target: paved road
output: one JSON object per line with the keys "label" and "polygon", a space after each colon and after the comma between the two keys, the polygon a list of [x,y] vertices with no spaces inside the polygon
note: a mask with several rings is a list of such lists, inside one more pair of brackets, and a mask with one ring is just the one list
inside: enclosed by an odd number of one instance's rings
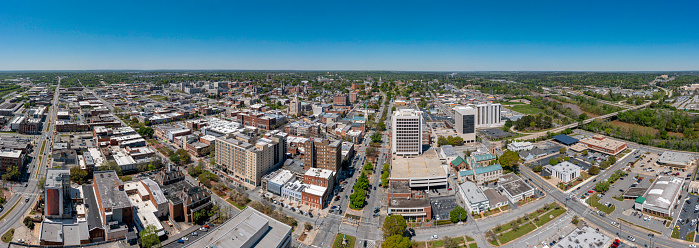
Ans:
{"label": "paved road", "polygon": [[[641,231],[623,224],[618,227],[612,226],[611,222],[617,220],[607,217],[601,217],[595,214],[589,214],[593,209],[578,201],[571,201],[567,200],[567,195],[542,180],[542,178],[534,174],[528,167],[521,167],[522,176],[531,179],[534,184],[541,188],[547,189],[548,194],[557,201],[564,204],[570,210],[569,212],[581,217],[590,224],[597,227],[609,233],[616,234],[625,239],[629,235],[636,238],[635,244],[640,246],[647,245],[650,247],[662,247],[666,248],[675,247],[687,247],[689,243],[677,240],[671,240],[667,237],[657,236],[652,238],[653,246],[650,246],[651,239],[646,231]],[[623,167],[626,161],[624,159],[608,169],[598,179],[598,181],[605,179],[614,171]],[[581,193],[586,189],[591,188],[596,182],[589,181],[580,187],[582,189],[576,192],[576,196]],[[630,155],[627,159],[631,157]]]}
{"label": "paved road", "polygon": [[[26,169],[22,174],[22,182],[14,186],[13,189],[15,192],[12,197],[8,200],[4,206],[5,209],[0,214],[3,215],[9,211],[15,203],[19,203],[0,223],[0,234],[4,234],[8,229],[22,225],[21,219],[29,212],[31,207],[39,197],[41,191],[37,185],[39,178],[44,177],[46,172],[47,164],[51,159],[47,156],[51,153],[53,141],[54,126],[58,104],[60,81],[59,77],[52,104],[48,109],[46,120],[43,125],[43,132],[34,147],[34,151],[31,162],[25,167]],[[41,145],[46,141],[44,152],[41,154]],[[43,158],[39,165],[39,155]]]}

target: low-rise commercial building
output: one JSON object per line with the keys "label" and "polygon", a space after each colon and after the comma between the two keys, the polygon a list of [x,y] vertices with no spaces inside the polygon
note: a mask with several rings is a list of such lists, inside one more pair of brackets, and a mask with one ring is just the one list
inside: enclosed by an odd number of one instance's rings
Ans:
{"label": "low-rise commercial building", "polygon": [[292,229],[291,227],[264,214],[250,207],[246,207],[243,211],[225,223],[220,227],[209,232],[208,234],[185,246],[194,248],[203,247],[229,247],[252,248],[287,248],[291,247],[292,237],[291,238]]}
{"label": "low-rise commercial building", "polygon": [[502,176],[501,177],[498,182],[498,188],[507,198],[509,200],[514,203],[529,197],[534,197],[535,193],[535,189],[528,184],[518,176],[513,173],[509,173]]}
{"label": "low-rise commercial building", "polygon": [[470,213],[479,213],[487,211],[490,207],[489,200],[480,188],[473,182],[466,181],[460,185],[460,189],[459,193],[466,206],[466,210]]}
{"label": "low-rise commercial building", "polygon": [[569,162],[565,161],[555,165],[547,165],[546,168],[550,171],[552,176],[558,179],[563,183],[567,183],[576,179],[581,175],[581,167]]}
{"label": "low-rise commercial building", "polygon": [[640,197],[636,198],[634,206],[636,209],[649,214],[664,217],[672,216],[675,205],[678,204],[678,199],[682,188],[683,180],[682,178],[667,176],[659,176],[655,180],[644,194]]}
{"label": "low-rise commercial building", "polygon": [[615,140],[610,139],[605,136],[601,135],[595,135],[595,136],[581,140],[577,143],[587,148],[592,150],[610,155],[616,155],[627,148],[627,144],[623,142]]}
{"label": "low-rise commercial building", "polygon": [[656,164],[663,166],[675,167],[680,168],[685,168],[690,167],[695,165],[697,160],[694,155],[686,153],[677,152],[669,151],[665,151],[657,160]]}

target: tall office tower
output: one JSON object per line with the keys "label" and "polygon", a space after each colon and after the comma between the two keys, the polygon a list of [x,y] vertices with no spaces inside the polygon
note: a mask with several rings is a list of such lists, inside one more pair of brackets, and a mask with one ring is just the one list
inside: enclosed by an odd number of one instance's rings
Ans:
{"label": "tall office tower", "polygon": [[475,123],[476,109],[466,106],[459,106],[455,108],[455,128],[457,133],[462,134],[462,138],[464,138],[464,143],[472,143],[476,141],[475,127]]}
{"label": "tall office tower", "polygon": [[301,101],[296,97],[292,99],[290,103],[289,114],[292,115],[300,115],[301,111]]}
{"label": "tall office tower", "polygon": [[422,112],[411,109],[399,109],[401,110],[394,111],[392,115],[392,153],[399,155],[418,155],[422,154]]}
{"label": "tall office tower", "polygon": [[485,104],[479,104],[475,106],[477,111],[476,118],[476,127],[491,127],[500,125],[505,124],[502,121],[500,113],[501,111],[501,105],[498,103],[495,104],[489,103]]}

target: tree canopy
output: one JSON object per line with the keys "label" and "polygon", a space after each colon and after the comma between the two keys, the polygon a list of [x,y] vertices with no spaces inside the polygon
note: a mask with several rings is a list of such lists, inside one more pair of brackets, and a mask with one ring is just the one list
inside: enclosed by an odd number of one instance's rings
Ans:
{"label": "tree canopy", "polygon": [[384,233],[384,237],[388,238],[389,237],[394,235],[398,235],[402,236],[405,232],[407,228],[407,223],[403,216],[399,215],[389,215],[384,221],[383,227]]}

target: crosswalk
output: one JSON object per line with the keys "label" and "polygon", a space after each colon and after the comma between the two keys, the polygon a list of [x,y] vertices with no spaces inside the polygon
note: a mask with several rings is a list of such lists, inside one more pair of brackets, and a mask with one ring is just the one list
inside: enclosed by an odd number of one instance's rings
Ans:
{"label": "crosswalk", "polygon": [[[362,247],[373,248],[378,247],[375,240],[359,240],[359,238],[355,244],[355,248],[364,248]],[[366,247],[365,245],[366,243]]]}

